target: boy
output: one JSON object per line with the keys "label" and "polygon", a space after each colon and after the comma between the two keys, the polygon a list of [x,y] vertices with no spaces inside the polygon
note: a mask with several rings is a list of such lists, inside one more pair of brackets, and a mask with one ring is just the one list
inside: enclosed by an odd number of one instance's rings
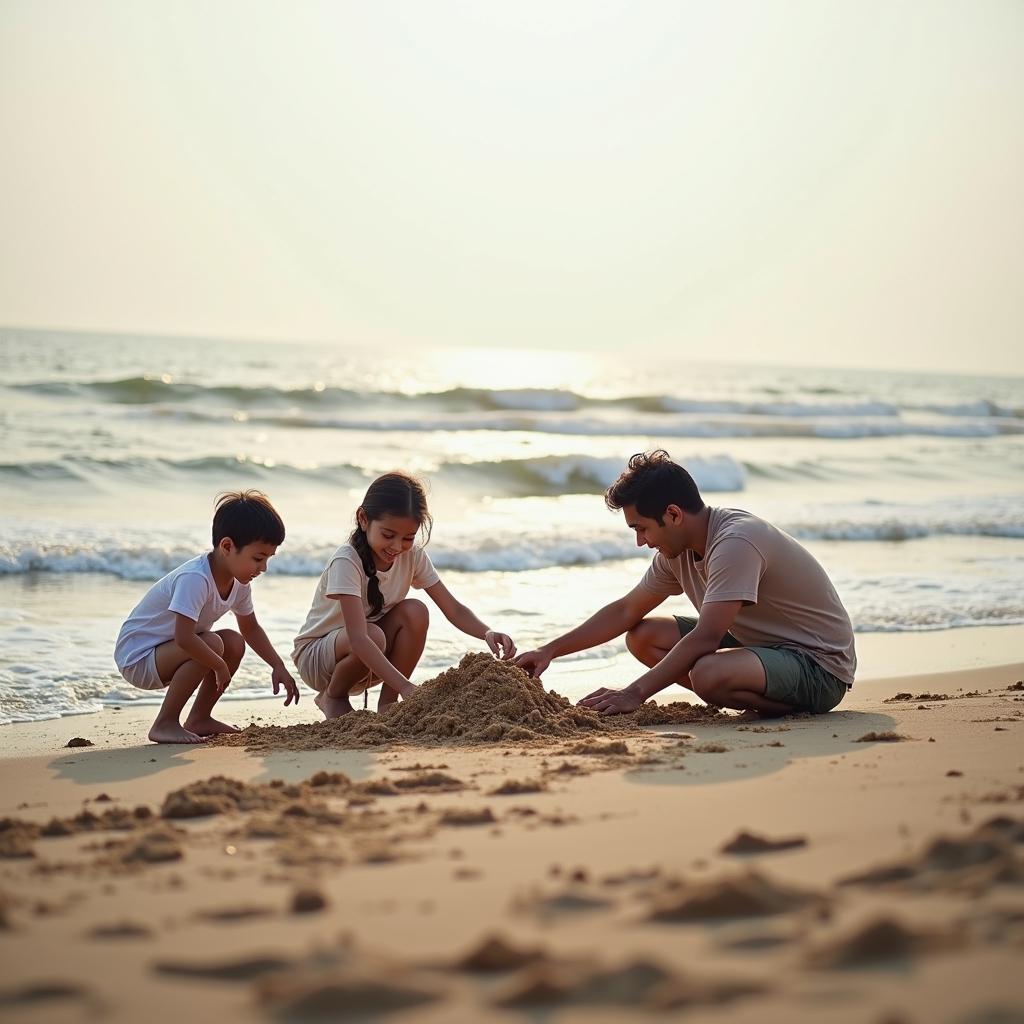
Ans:
{"label": "boy", "polygon": [[[575,629],[516,659],[516,664],[539,677],[552,659],[602,644],[625,632],[627,649],[650,670],[622,689],[600,688],[578,703],[605,714],[630,713],[673,682],[688,687],[709,704],[772,717],[798,711],[825,713],[838,705],[853,684],[856,662],[853,630],[848,615],[822,566],[792,537],[749,512],[706,506],[691,476],[663,450],[632,456],[627,469],[604,495],[608,508],[622,511],[638,545],[656,549],[654,560],[639,584],[626,595],[604,607]],[[647,616],[668,597],[685,593],[698,612],[698,619]]]}
{"label": "boy", "polygon": [[[271,667],[274,694],[284,685],[287,705],[299,699],[298,688],[255,617],[249,583],[262,573],[286,535],[283,522],[265,495],[253,490],[223,494],[218,498],[212,528],[213,550],[183,564],[155,583],[121,627],[115,649],[115,663],[130,684],[145,690],[166,689],[164,701],[147,737],[156,743],[198,743],[215,734],[237,731],[235,727],[212,718],[212,709],[237,670],[247,644]],[[228,629],[211,631],[212,624],[229,610],[235,614],[240,632]],[[183,727],[179,722],[183,707],[198,685],[199,691]]]}

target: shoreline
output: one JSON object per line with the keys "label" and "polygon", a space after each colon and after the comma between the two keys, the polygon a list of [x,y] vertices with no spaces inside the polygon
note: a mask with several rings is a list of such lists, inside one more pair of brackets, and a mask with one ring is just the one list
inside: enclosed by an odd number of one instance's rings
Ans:
{"label": "shoreline", "polygon": [[[856,686],[840,707],[846,708],[853,697],[887,690],[889,682],[952,673],[983,671],[986,678],[1005,669],[1012,674],[1024,648],[1024,626],[1008,625],[910,633],[859,634],[857,638],[859,665]],[[94,712],[0,726],[0,765],[7,759],[36,756],[59,749],[74,737],[83,737],[104,748],[128,746],[156,747],[145,739],[158,702],[127,703]],[[321,720],[321,715],[313,703],[313,693],[299,681],[301,698],[298,707],[283,708],[280,697],[241,698],[221,703],[222,717],[243,727],[252,722],[284,726]],[[587,670],[588,686],[625,685],[638,664],[627,654],[621,653],[603,668]],[[556,662],[544,677],[545,688],[563,692],[579,688],[579,663],[560,664]],[[702,703],[691,691],[674,686],[656,696],[659,703],[682,700],[698,704]],[[562,690],[559,682],[571,684]],[[371,692],[371,709],[376,694]]]}

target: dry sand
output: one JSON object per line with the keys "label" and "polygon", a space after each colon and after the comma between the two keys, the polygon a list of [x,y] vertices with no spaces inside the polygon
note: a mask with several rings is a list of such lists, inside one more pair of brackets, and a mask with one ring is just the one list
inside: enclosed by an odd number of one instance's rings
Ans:
{"label": "dry sand", "polygon": [[[1000,1022],[1024,1018],[1024,696],[1021,665],[860,685],[835,714],[759,722],[682,705],[615,720],[582,712],[510,668],[476,654],[385,715],[355,714],[334,723],[258,727],[203,748],[140,746],[142,711],[48,723],[49,753],[0,759],[0,1019],[30,1021],[215,1019],[222,1021],[654,1021],[668,1012],[719,1022]],[[76,735],[94,746],[65,747]]]}

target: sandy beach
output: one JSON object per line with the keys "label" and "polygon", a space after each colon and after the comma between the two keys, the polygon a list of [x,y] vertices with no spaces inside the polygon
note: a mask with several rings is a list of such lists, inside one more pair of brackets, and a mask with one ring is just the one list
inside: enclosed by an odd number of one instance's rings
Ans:
{"label": "sandy beach", "polygon": [[[488,685],[534,700],[532,736],[480,744],[464,736],[406,738],[348,750],[352,739],[309,724],[267,729],[284,718],[265,701],[231,708],[258,721],[235,745],[163,747],[141,743],[146,707],[5,729],[0,844],[0,1015],[26,1021],[208,1019],[466,1021],[492,1020],[647,1021],[667,1012],[716,1021],[1011,1021],[1024,1014],[1019,962],[1024,945],[1024,759],[1019,734],[1024,725],[1023,662],[955,671],[864,680],[832,715],[757,722],[698,708],[662,725],[574,723],[566,707],[504,666]],[[490,659],[477,654],[451,685],[468,687]],[[901,645],[922,655],[937,639],[926,635]],[[91,740],[92,747],[64,747],[74,735]]]}

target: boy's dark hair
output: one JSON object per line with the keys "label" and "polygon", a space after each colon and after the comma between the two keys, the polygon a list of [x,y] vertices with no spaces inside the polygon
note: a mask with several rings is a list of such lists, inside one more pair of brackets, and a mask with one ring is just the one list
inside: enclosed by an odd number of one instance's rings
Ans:
{"label": "boy's dark hair", "polygon": [[286,535],[283,521],[265,494],[256,490],[237,491],[218,495],[212,527],[213,547],[217,547],[222,539],[229,537],[239,549],[256,541],[274,545],[282,544]]}
{"label": "boy's dark hair", "polygon": [[[417,521],[424,532],[424,544],[428,543],[432,526],[432,518],[428,510],[424,486],[419,480],[404,472],[394,471],[380,476],[371,483],[360,507],[370,522],[385,516],[408,517]],[[356,525],[349,541],[360,556],[368,581],[367,594],[371,615],[378,615],[383,607],[384,601],[377,576],[377,569],[366,533],[359,523],[357,510]]]}
{"label": "boy's dark hair", "polygon": [[634,454],[629,460],[628,467],[605,492],[605,503],[610,510],[618,510],[632,505],[642,517],[655,519],[662,526],[665,509],[671,504],[679,506],[685,513],[696,514],[704,508],[704,502],[692,477],[685,469],[672,461],[666,450],[661,449],[650,452]]}

